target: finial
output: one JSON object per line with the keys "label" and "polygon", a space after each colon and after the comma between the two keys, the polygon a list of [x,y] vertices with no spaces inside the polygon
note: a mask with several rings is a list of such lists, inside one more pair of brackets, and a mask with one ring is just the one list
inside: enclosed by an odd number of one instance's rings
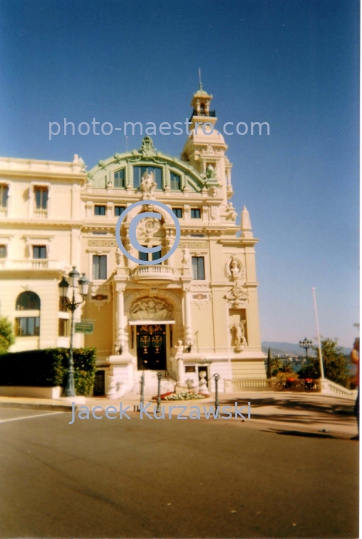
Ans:
{"label": "finial", "polygon": [[199,90],[202,90],[201,73],[201,68],[199,68]]}
{"label": "finial", "polygon": [[242,212],[241,223],[241,229],[242,231],[241,238],[252,238],[253,236],[250,218],[249,213],[245,205]]}

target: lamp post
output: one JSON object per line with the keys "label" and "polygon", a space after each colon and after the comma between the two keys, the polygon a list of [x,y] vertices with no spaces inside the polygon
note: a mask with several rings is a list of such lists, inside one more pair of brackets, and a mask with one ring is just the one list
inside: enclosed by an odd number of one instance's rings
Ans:
{"label": "lamp post", "polygon": [[216,373],[214,374],[215,384],[215,405],[216,413],[217,413],[219,405],[218,394],[218,382],[220,378],[220,376]]}
{"label": "lamp post", "polygon": [[308,341],[306,337],[303,341],[299,341],[299,343],[300,347],[305,349],[306,351],[306,364],[308,364],[308,349],[312,347],[313,344],[312,341],[309,340]]}
{"label": "lamp post", "polygon": [[[79,305],[84,302],[88,293],[89,283],[84,272],[81,277],[74,265],[72,270],[68,275],[70,283],[68,282],[64,276],[58,286],[59,288],[59,295],[64,301],[65,307],[71,311],[70,343],[69,353],[68,370],[64,394],[65,397],[75,397],[76,395],[74,387],[74,372],[73,349],[74,323],[74,312]],[[82,297],[82,301],[78,302],[75,301],[75,289],[78,282],[79,292]],[[72,288],[72,299],[68,300],[69,289]]]}
{"label": "lamp post", "polygon": [[156,414],[161,413],[161,388],[160,384],[161,384],[162,373],[158,372],[157,374],[158,384],[158,388],[157,401]]}

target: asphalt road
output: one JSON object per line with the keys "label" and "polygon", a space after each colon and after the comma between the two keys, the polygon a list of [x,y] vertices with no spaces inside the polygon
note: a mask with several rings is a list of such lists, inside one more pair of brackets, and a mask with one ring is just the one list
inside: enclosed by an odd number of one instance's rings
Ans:
{"label": "asphalt road", "polygon": [[344,537],[358,537],[358,442],[316,434],[272,429],[264,426],[250,428],[247,422],[214,420],[140,420],[138,414],[132,412],[130,420],[78,420],[70,426],[71,414],[0,408],[1,495],[0,512],[0,537],[85,537],[89,538],[188,537],[274,537]]}

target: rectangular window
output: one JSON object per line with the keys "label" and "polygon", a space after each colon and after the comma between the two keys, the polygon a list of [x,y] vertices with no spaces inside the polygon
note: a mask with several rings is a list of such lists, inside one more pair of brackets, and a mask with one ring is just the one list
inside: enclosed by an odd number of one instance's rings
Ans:
{"label": "rectangular window", "polygon": [[206,236],[203,234],[190,234],[190,237],[195,237],[202,238]]}
{"label": "rectangular window", "polygon": [[106,206],[104,205],[95,205],[94,208],[94,215],[101,216],[105,216],[106,212]]}
{"label": "rectangular window", "polygon": [[[139,260],[144,261],[148,261],[148,253],[146,253],[139,251]],[[148,247],[146,246],[141,246],[144,247]]]}
{"label": "rectangular window", "polygon": [[181,218],[182,218],[183,214],[183,212],[182,208],[172,208],[172,210],[176,216],[176,217]]}
{"label": "rectangular window", "polygon": [[180,190],[181,188],[181,177],[178,175],[172,172],[170,174],[170,184],[171,190]]}
{"label": "rectangular window", "polygon": [[191,218],[193,219],[197,219],[201,217],[201,213],[200,209],[191,209]]}
{"label": "rectangular window", "polygon": [[93,255],[93,280],[103,280],[107,279],[107,255]]}
{"label": "rectangular window", "polygon": [[69,324],[69,320],[67,319],[59,318],[59,326],[58,335],[62,337],[67,337],[69,334],[68,328]]}
{"label": "rectangular window", "polygon": [[8,186],[6,185],[0,185],[0,207],[5,208],[7,207],[8,199]]}
{"label": "rectangular window", "polygon": [[47,257],[47,253],[46,246],[33,246],[33,259],[46,259]]}
{"label": "rectangular window", "polygon": [[7,256],[7,249],[6,245],[0,245],[0,259],[6,258]]}
{"label": "rectangular window", "polygon": [[37,186],[34,190],[35,196],[35,208],[38,210],[46,210],[47,208],[48,196],[48,188],[38,187]]}
{"label": "rectangular window", "polygon": [[114,215],[116,216],[120,216],[126,208],[124,207],[126,206],[114,206]]}
{"label": "rectangular window", "polygon": [[21,317],[15,319],[15,332],[16,336],[39,336],[40,332],[40,317]]}
{"label": "rectangular window", "polygon": [[124,188],[125,186],[125,169],[121,169],[114,173],[114,187],[117,188]]}
{"label": "rectangular window", "polygon": [[204,257],[192,257],[192,269],[193,279],[196,280],[205,280],[204,261]]}
{"label": "rectangular window", "polygon": [[157,260],[162,257],[162,249],[153,253],[152,254],[152,261],[153,261]]}

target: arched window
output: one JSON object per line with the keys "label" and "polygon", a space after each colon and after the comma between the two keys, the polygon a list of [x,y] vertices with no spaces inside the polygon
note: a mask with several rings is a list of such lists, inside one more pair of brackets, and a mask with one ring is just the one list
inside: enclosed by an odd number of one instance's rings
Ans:
{"label": "arched window", "polygon": [[173,172],[170,172],[170,184],[171,190],[180,190],[181,188],[181,177]]}
{"label": "arched window", "polygon": [[35,293],[30,291],[26,291],[18,295],[16,302],[16,311],[39,311],[38,313],[33,313],[29,317],[29,313],[25,313],[21,316],[15,318],[15,333],[17,337],[35,336],[39,336],[40,332],[40,307],[41,304],[39,296]]}
{"label": "arched window", "polygon": [[160,167],[146,166],[133,166],[134,183],[134,187],[139,188],[141,185],[142,178],[144,174],[152,172],[154,176],[154,180],[156,184],[156,189],[161,191],[163,187],[162,182],[162,170]]}
{"label": "arched window", "polygon": [[124,188],[126,187],[125,182],[125,170],[124,168],[119,170],[114,173],[114,187],[117,188]]}
{"label": "arched window", "polygon": [[25,291],[18,296],[16,302],[16,309],[17,311],[21,310],[40,310],[40,300],[39,296],[35,293],[30,291]]}

